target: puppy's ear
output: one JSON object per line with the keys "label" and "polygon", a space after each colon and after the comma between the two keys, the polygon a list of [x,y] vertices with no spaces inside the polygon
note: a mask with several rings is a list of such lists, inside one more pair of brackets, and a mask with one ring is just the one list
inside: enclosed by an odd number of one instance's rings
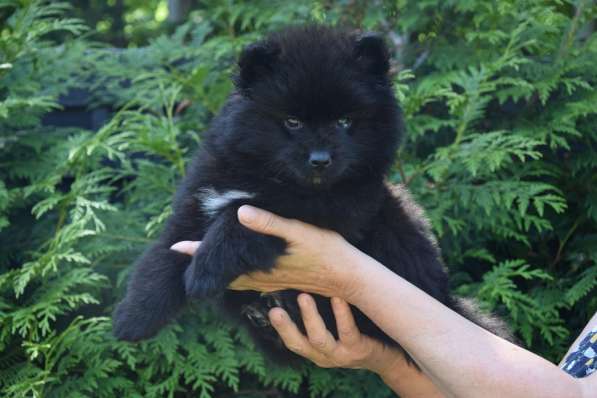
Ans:
{"label": "puppy's ear", "polygon": [[375,75],[379,75],[382,76],[387,74],[390,66],[389,59],[389,52],[383,38],[379,35],[375,33],[364,33],[356,37],[354,51],[354,57],[364,70]]}
{"label": "puppy's ear", "polygon": [[278,47],[271,43],[263,41],[252,44],[244,48],[239,58],[238,64],[239,66],[239,72],[235,80],[237,87],[242,90],[248,89],[258,80],[272,71],[279,55],[280,51]]}

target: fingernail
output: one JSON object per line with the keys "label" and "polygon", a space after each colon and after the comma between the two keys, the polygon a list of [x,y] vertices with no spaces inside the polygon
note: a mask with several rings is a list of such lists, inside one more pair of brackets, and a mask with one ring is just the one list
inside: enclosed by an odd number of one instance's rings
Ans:
{"label": "fingernail", "polygon": [[257,209],[252,206],[248,205],[243,205],[238,209],[238,213],[237,213],[240,221],[246,224],[250,224],[254,222],[257,218],[258,214]]}
{"label": "fingernail", "polygon": [[276,310],[277,307],[272,309],[269,311],[270,321],[274,324],[278,325],[283,322],[284,318],[284,312],[280,310]]}
{"label": "fingernail", "polygon": [[302,293],[300,293],[297,299],[299,303],[299,305],[303,306],[309,304],[310,297],[308,294]]}

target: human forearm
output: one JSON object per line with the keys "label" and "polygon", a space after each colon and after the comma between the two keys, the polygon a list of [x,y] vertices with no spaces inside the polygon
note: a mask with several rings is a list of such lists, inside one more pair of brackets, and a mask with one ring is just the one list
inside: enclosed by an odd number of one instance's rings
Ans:
{"label": "human forearm", "polygon": [[353,285],[348,299],[414,356],[417,361],[447,395],[462,397],[539,397],[582,397],[581,385],[551,363],[480,328],[446,307],[369,257],[362,255],[355,257]]}

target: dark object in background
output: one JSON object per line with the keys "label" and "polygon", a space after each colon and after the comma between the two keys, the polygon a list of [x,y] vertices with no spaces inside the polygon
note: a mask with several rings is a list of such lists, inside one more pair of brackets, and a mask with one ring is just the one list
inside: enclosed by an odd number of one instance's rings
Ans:
{"label": "dark object in background", "polygon": [[95,131],[99,130],[112,116],[112,109],[108,106],[97,106],[89,108],[91,100],[89,92],[83,89],[72,89],[67,94],[60,96],[58,101],[62,108],[48,113],[43,117],[42,124],[44,125],[62,127],[77,127]]}
{"label": "dark object in background", "polygon": [[168,0],[168,11],[169,9],[168,18],[169,23],[175,23],[177,24],[183,22],[187,16],[190,9],[191,4],[191,0]]}
{"label": "dark object in background", "polygon": [[[402,188],[392,188],[383,181],[393,161],[402,131],[401,113],[387,75],[389,67],[388,52],[382,39],[374,35],[355,35],[320,25],[284,30],[244,49],[239,61],[240,70],[236,79],[237,93],[232,94],[204,137],[202,147],[191,164],[175,199],[174,212],[160,238],[138,261],[129,282],[126,296],[114,313],[114,333],[120,339],[134,341],[150,337],[175,316],[188,297],[198,299],[220,296],[219,303],[228,314],[246,323],[258,344],[272,356],[285,361],[295,358],[284,346],[268,321],[267,312],[273,306],[283,306],[302,328],[301,316],[295,304],[298,291],[287,291],[266,295],[253,292],[226,291],[227,285],[238,276],[249,271],[271,269],[286,247],[284,240],[251,232],[239,224],[236,214],[239,205],[250,204],[338,232],[354,245],[428,293],[441,302],[494,333],[510,339],[510,334],[501,320],[481,314],[473,303],[449,295],[447,277],[436,242],[422,211]],[[354,307],[357,325],[363,333],[393,345],[397,344]],[[194,258],[169,250],[171,244],[182,240],[203,240]],[[335,323],[328,299],[317,297],[318,307],[329,328],[335,333]]]}

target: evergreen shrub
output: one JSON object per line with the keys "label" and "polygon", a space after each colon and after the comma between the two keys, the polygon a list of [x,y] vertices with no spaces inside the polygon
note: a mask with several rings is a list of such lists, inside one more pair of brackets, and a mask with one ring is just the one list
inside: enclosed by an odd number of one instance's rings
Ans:
{"label": "evergreen shrub", "polygon": [[[203,131],[232,88],[229,77],[240,49],[266,32],[291,23],[314,22],[353,26],[385,33],[391,48],[396,91],[404,109],[408,132],[390,180],[406,184],[426,210],[440,241],[456,292],[478,298],[484,307],[505,316],[527,348],[556,362],[597,307],[597,93],[597,36],[594,32],[596,11],[593,1],[475,0],[368,2],[322,1],[307,2],[205,1],[171,34],[163,35],[138,48],[114,49],[94,40],[94,35],[66,3],[31,0],[4,0],[0,4],[0,394],[5,397],[175,397],[386,397],[392,395],[375,376],[363,371],[319,369],[308,364],[300,369],[277,368],[267,363],[255,349],[245,333],[226,323],[208,304],[194,306],[156,338],[134,345],[113,340],[109,315],[122,293],[130,264],[160,228],[169,213],[172,194]],[[49,123],[48,114],[60,115],[61,100],[73,88],[89,93],[89,110],[107,106],[114,111],[98,131]]]}

